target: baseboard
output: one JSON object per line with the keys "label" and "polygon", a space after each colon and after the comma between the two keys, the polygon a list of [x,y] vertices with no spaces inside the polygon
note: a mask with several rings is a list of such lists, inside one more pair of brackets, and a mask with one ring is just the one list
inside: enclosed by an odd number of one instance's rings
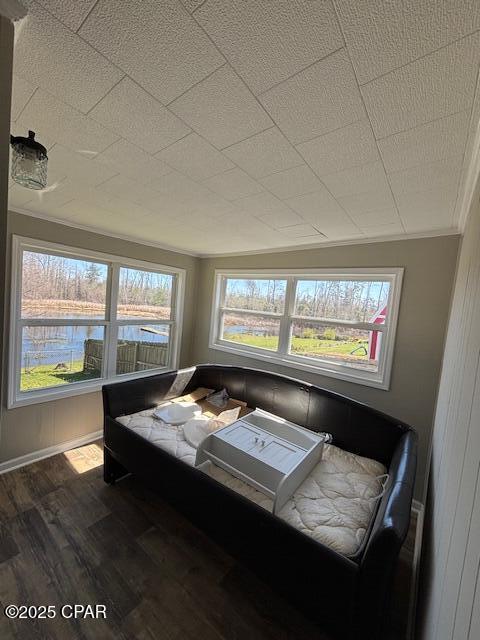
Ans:
{"label": "baseboard", "polygon": [[409,615],[407,635],[408,640],[414,640],[416,613],[416,607],[418,591],[419,579],[420,561],[422,546],[424,518],[424,513],[425,509],[423,503],[415,500],[412,503],[412,511],[416,513],[417,517],[415,536],[415,541],[413,561],[410,600]]}
{"label": "baseboard", "polygon": [[6,473],[38,461],[66,451],[72,449],[85,445],[103,436],[103,430],[99,430],[84,436],[46,448],[0,463],[0,474]]}

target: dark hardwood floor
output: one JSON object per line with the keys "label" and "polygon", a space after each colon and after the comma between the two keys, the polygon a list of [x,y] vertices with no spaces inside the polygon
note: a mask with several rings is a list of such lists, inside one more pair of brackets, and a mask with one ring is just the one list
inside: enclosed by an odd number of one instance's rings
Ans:
{"label": "dark hardwood floor", "polygon": [[[170,507],[133,477],[128,477],[113,487],[105,485],[102,478],[102,444],[98,442],[33,464],[0,476],[0,639],[97,640],[199,640],[328,640],[317,628]],[[408,605],[408,593],[413,549],[411,535],[403,551],[395,588],[391,639],[404,640]],[[2,611],[8,605],[55,605],[56,618],[35,620],[9,620]],[[63,619],[59,613],[64,604],[106,605],[107,619]]]}

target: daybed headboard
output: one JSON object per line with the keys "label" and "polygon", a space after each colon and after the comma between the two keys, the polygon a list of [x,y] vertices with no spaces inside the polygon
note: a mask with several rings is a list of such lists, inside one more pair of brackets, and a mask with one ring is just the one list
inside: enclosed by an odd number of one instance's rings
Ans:
{"label": "daybed headboard", "polygon": [[226,388],[231,397],[244,401],[252,408],[261,408],[315,431],[326,431],[333,434],[335,444],[354,453],[376,459],[389,466],[398,443],[403,434],[411,430],[409,426],[391,417],[349,398],[296,379],[265,371],[234,366],[207,364],[186,369],[104,386],[105,412],[113,418],[154,406],[163,400],[177,396],[201,386],[216,389]]}
{"label": "daybed headboard", "polygon": [[335,444],[354,453],[373,458],[389,465],[397,445],[403,434],[410,430],[409,426],[393,418],[350,398],[293,378],[265,371],[234,366],[208,364],[195,366],[195,371],[187,387],[188,391],[200,386],[219,389],[225,387],[231,396],[246,402],[252,408],[258,407],[316,431],[326,431],[333,434]]}

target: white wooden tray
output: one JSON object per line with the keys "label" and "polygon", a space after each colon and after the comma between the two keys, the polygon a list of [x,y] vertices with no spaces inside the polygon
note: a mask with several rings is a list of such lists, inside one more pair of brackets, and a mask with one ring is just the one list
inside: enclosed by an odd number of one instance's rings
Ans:
{"label": "white wooden tray", "polygon": [[205,462],[210,461],[273,499],[273,513],[278,513],[298,487],[306,478],[321,458],[325,437],[258,409],[239,420],[212,433],[203,440],[197,450],[195,465],[200,468]]}

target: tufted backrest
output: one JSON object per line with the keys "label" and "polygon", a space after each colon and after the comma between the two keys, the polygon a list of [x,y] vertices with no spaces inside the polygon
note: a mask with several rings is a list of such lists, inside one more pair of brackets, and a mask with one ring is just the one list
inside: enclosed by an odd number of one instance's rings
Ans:
{"label": "tufted backrest", "polygon": [[252,408],[261,408],[314,431],[326,431],[333,434],[335,444],[342,448],[357,454],[373,458],[389,466],[398,443],[403,434],[410,429],[407,425],[352,399],[295,379],[265,371],[234,366],[218,365],[198,365],[187,387],[188,391],[200,386],[218,389],[225,388],[231,396],[246,402]]}

